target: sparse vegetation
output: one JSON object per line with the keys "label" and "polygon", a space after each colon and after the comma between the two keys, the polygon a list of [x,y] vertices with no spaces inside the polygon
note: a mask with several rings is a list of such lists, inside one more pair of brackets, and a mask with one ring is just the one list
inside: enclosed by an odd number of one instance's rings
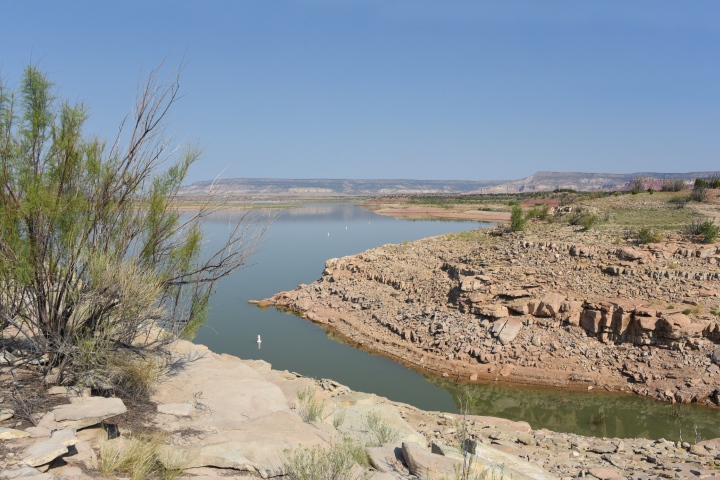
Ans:
{"label": "sparse vegetation", "polygon": [[401,435],[400,431],[388,424],[386,420],[377,412],[374,411],[367,414],[365,418],[366,425],[375,438],[375,447],[386,443],[393,443],[400,439]]}
{"label": "sparse vegetation", "polygon": [[707,191],[708,189],[707,182],[702,179],[698,178],[695,182],[694,187],[690,195],[690,200],[697,202],[705,202],[707,199]]}
{"label": "sparse vegetation", "polygon": [[710,244],[715,242],[720,232],[720,225],[716,225],[713,219],[700,220],[694,221],[686,225],[684,229],[685,233],[699,238],[702,243]]}
{"label": "sparse vegetation", "polygon": [[525,217],[526,220],[530,220],[536,218],[542,221],[545,221],[552,217],[549,216],[550,209],[549,205],[545,204],[541,204],[532,207],[526,212]]}
{"label": "sparse vegetation", "polygon": [[637,233],[638,242],[642,244],[655,243],[661,242],[664,238],[663,234],[649,227],[642,227]]}
{"label": "sparse vegetation", "polygon": [[165,437],[161,434],[140,434],[134,437],[118,439],[108,441],[101,447],[100,464],[100,471],[105,475],[121,474],[129,476],[133,480],[143,480],[153,476],[159,476],[165,480],[171,480],[179,476],[187,464],[184,456],[171,449],[161,448]]}
{"label": "sparse vegetation", "polygon": [[339,409],[336,409],[333,415],[333,427],[337,429],[338,428],[344,423],[346,415],[346,410],[342,408],[337,408]]}
{"label": "sparse vegetation", "polygon": [[322,420],[322,416],[324,408],[324,400],[317,400],[315,389],[311,386],[307,386],[296,391],[296,393],[299,403],[300,416],[308,423],[315,423]]}
{"label": "sparse vegetation", "polygon": [[568,224],[576,226],[580,226],[586,231],[591,229],[596,226],[600,223],[600,217],[596,214],[579,208],[568,217]]}
{"label": "sparse vegetation", "polygon": [[349,480],[362,478],[362,473],[353,474],[353,467],[358,464],[357,459],[360,455],[365,459],[363,465],[367,465],[364,449],[353,444],[349,438],[343,441],[334,443],[327,447],[319,445],[312,448],[299,448],[289,454],[285,467],[286,472],[290,479],[295,480]]}
{"label": "sparse vegetation", "polygon": [[671,180],[665,180],[661,187],[661,191],[666,192],[677,192],[682,191],[685,187],[685,181],[682,179],[675,179]]}

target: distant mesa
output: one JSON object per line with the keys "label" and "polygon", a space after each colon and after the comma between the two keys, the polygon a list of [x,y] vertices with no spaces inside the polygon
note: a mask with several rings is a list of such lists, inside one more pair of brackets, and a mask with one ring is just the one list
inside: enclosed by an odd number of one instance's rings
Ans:
{"label": "distant mesa", "polygon": [[633,180],[640,177],[645,179],[646,185],[658,189],[664,180],[683,179],[690,182],[696,179],[720,175],[720,172],[697,172],[675,173],[641,172],[622,174],[568,172],[547,172],[541,171],[520,180],[481,180],[475,181],[453,180],[373,179],[295,179],[239,178],[211,181],[200,181],[181,188],[179,195],[182,199],[204,198],[209,195],[218,197],[243,199],[336,198],[373,197],[387,195],[452,194],[478,194],[540,192],[558,189],[570,189],[579,191],[628,190]]}

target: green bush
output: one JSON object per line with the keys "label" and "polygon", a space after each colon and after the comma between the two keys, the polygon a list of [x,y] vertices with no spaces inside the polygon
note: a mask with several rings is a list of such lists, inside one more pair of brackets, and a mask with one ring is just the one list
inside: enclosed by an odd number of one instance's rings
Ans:
{"label": "green bush", "polygon": [[690,195],[690,199],[697,202],[703,202],[707,200],[707,192],[708,188],[706,183],[699,178],[700,182],[696,182],[694,187]]}
{"label": "green bush", "polygon": [[[243,265],[259,240],[245,223],[237,223],[219,249],[203,250],[202,220],[212,207],[205,206],[195,213],[180,213],[176,200],[189,168],[200,158],[200,148],[175,148],[166,132],[172,107],[179,98],[179,68],[164,83],[155,69],[139,87],[132,119],[121,126],[116,142],[107,143],[84,129],[89,109],[81,103],[74,104],[59,97],[47,75],[31,64],[25,70],[15,93],[0,79],[0,284],[3,288],[0,318],[11,322],[26,336],[25,361],[44,359],[43,374],[56,367],[62,381],[69,383],[92,370],[112,370],[115,366],[101,362],[114,359],[113,354],[141,356],[153,353],[180,337],[192,335],[205,318],[216,282]],[[123,364],[118,370],[131,373],[116,378],[139,378],[134,365]]]}
{"label": "green bush", "polygon": [[663,240],[664,237],[662,233],[655,230],[649,227],[642,227],[637,233],[638,242],[642,244],[653,243],[657,243]]}
{"label": "green bush", "polygon": [[526,212],[525,217],[526,220],[530,220],[536,218],[540,220],[545,221],[549,218],[549,213],[550,209],[549,205],[545,204],[541,204],[534,206]]}
{"label": "green bush", "polygon": [[514,205],[511,211],[510,228],[513,231],[519,231],[524,230],[526,222],[524,217],[522,208],[518,205]]}
{"label": "green bush", "polygon": [[708,244],[714,243],[720,233],[720,226],[716,225],[715,224],[713,219],[707,219],[700,221],[694,221],[685,226],[684,230],[686,234],[700,237],[701,241]]}

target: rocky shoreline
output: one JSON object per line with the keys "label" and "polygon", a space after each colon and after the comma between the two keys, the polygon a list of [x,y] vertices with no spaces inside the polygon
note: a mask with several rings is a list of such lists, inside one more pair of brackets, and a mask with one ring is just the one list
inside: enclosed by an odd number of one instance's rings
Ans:
{"label": "rocky shoreline", "polygon": [[[527,479],[592,478],[596,479],[715,478],[720,466],[720,439],[694,443],[639,439],[598,438],[532,429],[529,424],[490,417],[424,411],[371,394],[355,392],[331,380],[313,380],[291,372],[273,370],[268,363],[215,354],[203,346],[180,341],[170,350],[176,369],[167,375],[152,398],[157,408],[147,425],[166,439],[157,456],[167,467],[183,469],[178,479],[282,478],[286,472],[286,459],[291,451],[316,445],[326,446],[343,438],[365,448],[369,465],[355,468],[353,477],[380,480],[456,478],[464,454],[458,448],[463,437],[478,471],[488,478]],[[116,415],[135,415],[117,398],[88,397],[89,392],[57,387],[50,393],[66,397],[69,402],[37,415],[37,426],[22,429],[0,428],[0,478],[28,478],[33,480],[119,478],[100,472],[103,454],[125,448],[136,433],[114,427]],[[390,442],[376,447],[374,432],[366,418],[375,414],[395,434]],[[314,422],[307,419],[299,392],[309,388],[322,408]],[[9,413],[2,424],[17,423]]]}
{"label": "rocky shoreline", "polygon": [[557,388],[594,389],[631,392],[665,401],[716,406],[720,401],[720,362],[718,309],[720,305],[720,253],[715,245],[694,244],[678,235],[668,237],[663,243],[638,245],[603,232],[583,231],[568,224],[535,224],[524,232],[509,232],[503,226],[422,240],[403,245],[386,245],[357,255],[328,260],[320,280],[254,303],[288,309],[332,329],[359,346],[390,357],[420,371],[475,382],[495,381]]}

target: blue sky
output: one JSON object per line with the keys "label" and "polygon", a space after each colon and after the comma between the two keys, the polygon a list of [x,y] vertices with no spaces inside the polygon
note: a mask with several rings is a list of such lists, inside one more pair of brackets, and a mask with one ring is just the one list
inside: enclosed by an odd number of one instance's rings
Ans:
{"label": "blue sky", "polygon": [[539,170],[627,173],[720,170],[720,1],[521,1],[329,0],[267,1],[213,0],[35,1],[4,2],[0,25],[0,73],[6,84],[17,86],[23,67],[34,62],[47,72],[63,97],[88,104],[92,109],[86,132],[113,139],[120,120],[131,109],[138,77],[165,59],[169,68],[186,59],[181,89],[186,94],[171,116],[178,141],[196,142],[204,147],[203,160],[191,170],[188,181],[220,177],[482,179],[518,179]]}

